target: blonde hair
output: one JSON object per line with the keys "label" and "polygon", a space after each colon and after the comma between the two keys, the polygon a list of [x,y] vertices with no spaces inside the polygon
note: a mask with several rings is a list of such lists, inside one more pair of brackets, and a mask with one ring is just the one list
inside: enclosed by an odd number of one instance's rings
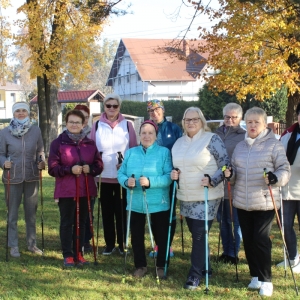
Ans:
{"label": "blonde hair", "polygon": [[202,126],[204,130],[209,132],[211,131],[207,124],[206,120],[201,110],[197,107],[190,107],[186,109],[183,115],[182,124],[183,129],[185,134],[187,133],[186,131],[185,124],[184,120],[186,115],[188,111],[196,111],[198,113],[201,123],[202,121]]}
{"label": "blonde hair", "polygon": [[244,120],[247,121],[247,117],[250,115],[257,115],[262,117],[266,125],[267,123],[267,115],[265,111],[261,108],[255,106],[247,110],[244,116]]}
{"label": "blonde hair", "polygon": [[118,102],[119,106],[121,106],[122,100],[119,95],[115,93],[110,93],[112,94],[107,94],[103,101],[103,104],[104,106],[106,102],[110,100],[116,100]]}

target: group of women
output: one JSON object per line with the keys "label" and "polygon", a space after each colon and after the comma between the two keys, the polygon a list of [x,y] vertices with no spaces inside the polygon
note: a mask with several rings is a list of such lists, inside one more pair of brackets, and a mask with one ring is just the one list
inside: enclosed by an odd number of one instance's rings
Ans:
{"label": "group of women", "polygon": [[[151,216],[150,226],[156,245],[154,251],[157,256],[156,273],[158,277],[163,278],[167,254],[175,232],[176,216],[176,201],[171,201],[174,181],[178,182],[176,198],[180,200],[180,214],[185,217],[192,238],[191,265],[184,287],[188,289],[196,289],[207,270],[211,273],[210,261],[206,266],[205,224],[210,228],[215,217],[221,222],[223,253],[219,259],[224,262],[238,263],[238,252],[242,239],[252,279],[247,288],[258,289],[261,296],[271,296],[273,291],[271,279],[271,242],[269,237],[275,211],[269,188],[271,184],[277,208],[281,208],[279,187],[283,186],[283,215],[286,222],[284,227],[290,259],[296,271],[299,260],[296,237],[293,228],[295,214],[300,216],[297,173],[298,150],[300,143],[300,103],[297,108],[298,122],[286,131],[281,141],[277,140],[271,129],[267,128],[267,115],[262,109],[254,107],[245,112],[246,132],[239,126],[243,110],[238,104],[230,103],[223,108],[224,123],[215,133],[211,133],[201,110],[196,107],[190,107],[184,112],[182,120],[183,135],[178,126],[166,120],[162,100],[150,100],[147,104],[149,119],[142,123],[139,130],[140,142],[138,146],[133,126],[120,114],[121,100],[117,94],[108,94],[104,100],[104,112],[91,129],[87,127],[88,110],[80,106],[66,114],[66,130],[51,143],[48,164],[48,173],[56,178],[54,196],[57,200],[60,213],[60,234],[64,265],[68,267],[88,263],[83,256],[86,226],[90,223],[88,206],[93,198],[97,196],[97,183],[102,192],[100,197],[105,244],[103,255],[109,255],[116,250],[116,242],[121,255],[124,251],[127,224],[126,211],[130,211],[130,230],[135,269],[133,276],[142,278],[147,272],[144,236],[147,217]],[[43,145],[39,128],[31,125],[28,117],[30,108],[24,101],[13,105],[13,118],[9,126],[0,132],[0,158],[5,186],[9,191],[7,201],[9,208],[9,228],[8,245],[11,249],[11,256],[20,257],[17,234],[17,213],[23,193],[28,248],[32,253],[43,254],[36,246],[35,215],[37,205],[38,173],[44,166]],[[233,197],[229,197],[224,179],[230,182]],[[173,212],[171,231],[169,221],[171,210]],[[205,200],[208,200],[207,221],[205,207]],[[230,224],[234,223],[234,236]],[[204,191],[208,187],[208,198]],[[289,183],[291,172],[292,165],[292,178]]]}

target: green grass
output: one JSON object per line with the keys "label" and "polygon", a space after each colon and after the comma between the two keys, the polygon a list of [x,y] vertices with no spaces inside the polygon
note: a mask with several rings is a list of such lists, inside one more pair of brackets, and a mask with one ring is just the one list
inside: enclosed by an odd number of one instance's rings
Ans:
{"label": "green grass", "polygon": [[[110,256],[100,255],[104,243],[102,230],[100,231],[98,265],[91,264],[81,269],[63,269],[59,235],[59,213],[57,205],[53,200],[54,179],[49,177],[44,170],[43,190],[44,194],[44,217],[45,253],[44,257],[35,256],[26,250],[25,235],[25,225],[22,205],[20,209],[19,222],[19,242],[21,257],[17,259],[9,257],[9,261],[5,262],[6,224],[6,210],[4,201],[0,201],[0,291],[0,299],[136,299],[256,299],[260,298],[257,291],[248,291],[247,287],[250,277],[243,249],[239,253],[240,261],[238,268],[239,282],[235,284],[235,267],[230,265],[216,264],[215,260],[218,250],[218,224],[214,221],[210,236],[210,247],[212,260],[213,276],[209,281],[209,295],[204,294],[205,285],[203,281],[197,291],[186,291],[183,287],[190,265],[191,237],[185,224],[184,227],[184,237],[185,253],[183,257],[181,249],[180,223],[178,219],[177,229],[173,244],[175,257],[171,259],[168,274],[168,279],[157,285],[154,274],[154,261],[148,256],[148,274],[142,279],[135,279],[130,275],[134,269],[132,254],[128,255],[126,283],[121,283],[124,270],[124,258],[116,252]],[[272,253],[274,294],[273,299],[295,299],[296,295],[294,290],[292,278],[288,268],[287,272],[287,279],[284,278],[284,270],[274,266],[282,260],[282,244],[275,221],[272,232],[273,247]],[[41,247],[41,212],[39,207],[37,215],[37,230],[38,246]],[[146,239],[147,255],[150,250],[150,240],[147,234]],[[0,196],[4,199],[3,185],[0,183]],[[93,254],[84,256],[93,263]],[[299,275],[295,274],[296,282],[300,279]]]}

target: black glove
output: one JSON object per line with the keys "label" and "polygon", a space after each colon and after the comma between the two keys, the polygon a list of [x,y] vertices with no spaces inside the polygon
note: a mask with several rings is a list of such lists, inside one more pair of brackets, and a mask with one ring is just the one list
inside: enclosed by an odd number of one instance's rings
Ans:
{"label": "black glove", "polygon": [[273,173],[269,171],[270,172],[267,172],[269,183],[270,184],[276,184],[278,181],[277,176]]}

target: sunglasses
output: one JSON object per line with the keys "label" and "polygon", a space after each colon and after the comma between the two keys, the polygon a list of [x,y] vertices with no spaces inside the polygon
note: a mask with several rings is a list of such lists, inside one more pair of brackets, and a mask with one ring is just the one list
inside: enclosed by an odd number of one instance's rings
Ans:
{"label": "sunglasses", "polygon": [[109,109],[113,107],[115,109],[116,109],[120,106],[119,105],[115,105],[108,104],[104,105],[107,106],[105,107]]}

